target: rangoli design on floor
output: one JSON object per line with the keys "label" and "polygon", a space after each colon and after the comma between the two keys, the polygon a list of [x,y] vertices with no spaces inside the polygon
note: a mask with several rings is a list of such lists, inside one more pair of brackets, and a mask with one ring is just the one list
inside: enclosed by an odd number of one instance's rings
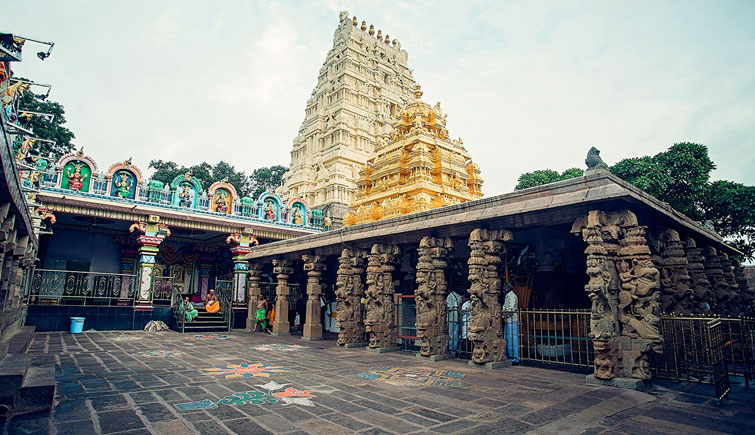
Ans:
{"label": "rangoli design on floor", "polygon": [[222,340],[231,338],[230,336],[226,335],[195,335],[190,338],[199,339],[200,339]]}
{"label": "rangoli design on floor", "polygon": [[306,346],[299,345],[277,344],[261,344],[263,345],[258,345],[251,348],[253,350],[269,352],[289,352],[301,350],[306,348]]}
{"label": "rangoli design on floor", "polygon": [[167,357],[179,357],[184,355],[184,353],[180,351],[168,350],[150,350],[142,353],[141,352],[141,356],[148,358]]}
{"label": "rangoli design on floor", "polygon": [[280,403],[284,405],[298,405],[311,407],[315,405],[310,400],[315,397],[312,390],[300,390],[294,387],[290,387],[283,389],[287,384],[280,384],[271,381],[265,384],[255,386],[262,391],[251,391],[234,393],[215,402],[208,399],[192,402],[176,404],[176,408],[180,411],[188,411],[202,409],[211,409],[216,408],[220,405],[228,405],[239,406],[249,404],[260,405]]}
{"label": "rangoli design on floor", "polygon": [[460,386],[464,373],[457,372],[446,370],[437,370],[419,367],[413,368],[383,367],[371,368],[367,371],[359,374],[360,377],[365,379],[382,381],[393,385],[408,386]]}
{"label": "rangoli design on floor", "polygon": [[288,371],[276,366],[264,365],[260,363],[254,364],[235,364],[224,367],[204,368],[205,374],[218,378],[227,378],[225,379],[244,377],[244,378],[257,377],[268,377],[272,374],[285,372]]}

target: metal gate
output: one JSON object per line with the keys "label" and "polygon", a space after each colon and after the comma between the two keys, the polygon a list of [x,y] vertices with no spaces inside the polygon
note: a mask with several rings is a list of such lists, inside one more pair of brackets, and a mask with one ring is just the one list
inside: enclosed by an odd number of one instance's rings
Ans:
{"label": "metal gate", "polygon": [[519,361],[531,361],[550,364],[592,368],[595,357],[592,340],[588,336],[590,329],[590,310],[548,309],[523,309],[518,311]]}
{"label": "metal gate", "polygon": [[712,378],[712,382],[715,389],[716,397],[719,401],[727,397],[730,391],[729,375],[728,373],[724,351],[724,340],[721,319],[715,319],[708,322],[707,327],[710,361]]}
{"label": "metal gate", "polygon": [[416,321],[416,300],[414,295],[398,295],[397,293],[395,304],[397,340],[397,345],[400,346],[402,351],[419,352],[419,339],[417,335],[415,323]]}

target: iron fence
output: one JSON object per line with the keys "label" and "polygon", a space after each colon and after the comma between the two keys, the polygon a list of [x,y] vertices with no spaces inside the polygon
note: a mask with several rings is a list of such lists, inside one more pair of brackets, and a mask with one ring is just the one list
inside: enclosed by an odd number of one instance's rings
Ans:
{"label": "iron fence", "polygon": [[519,361],[534,361],[544,363],[580,367],[593,367],[594,357],[594,351],[592,341],[588,336],[590,329],[590,310],[562,309],[527,309],[516,312],[518,318],[519,356]]}
{"label": "iron fence", "polygon": [[[302,296],[301,293],[299,284],[288,284],[289,289],[289,293],[286,298],[289,303],[289,309],[296,310],[297,303]],[[259,283],[261,293],[269,303],[273,303],[276,298],[276,291],[277,283]]]}
{"label": "iron fence", "polygon": [[416,322],[416,302],[415,295],[402,295],[396,294],[395,308],[396,317],[395,322],[397,334],[397,344],[402,351],[415,352],[419,351],[419,341],[415,324]]}
{"label": "iron fence", "polygon": [[153,276],[153,303],[157,305],[167,305],[171,303],[174,286],[174,278],[170,276]]}
{"label": "iron fence", "polygon": [[136,287],[138,283],[135,275],[98,272],[72,271],[61,270],[35,269],[31,278],[27,294],[27,303],[32,304],[65,305],[105,305],[128,306],[133,305]]}

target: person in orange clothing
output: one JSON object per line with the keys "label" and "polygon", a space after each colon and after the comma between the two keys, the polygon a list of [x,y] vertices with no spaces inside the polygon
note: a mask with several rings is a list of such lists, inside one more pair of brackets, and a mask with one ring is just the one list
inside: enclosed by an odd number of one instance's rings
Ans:
{"label": "person in orange clothing", "polygon": [[215,297],[214,289],[210,289],[207,295],[205,304],[205,308],[208,313],[215,313],[219,311],[220,306],[216,296]]}
{"label": "person in orange clothing", "polygon": [[267,314],[267,321],[268,319],[266,332],[270,333],[272,328],[273,323],[275,318],[275,300],[277,300],[277,296],[276,296],[273,303],[272,304],[268,304],[269,310]]}

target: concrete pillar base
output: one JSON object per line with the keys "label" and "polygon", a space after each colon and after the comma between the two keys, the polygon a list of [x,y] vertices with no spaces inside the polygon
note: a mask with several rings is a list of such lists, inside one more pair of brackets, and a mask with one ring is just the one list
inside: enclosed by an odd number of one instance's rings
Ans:
{"label": "concrete pillar base", "polygon": [[418,353],[417,355],[416,353],[416,358],[421,360],[438,361],[450,359],[452,358],[452,355],[448,354],[442,355],[436,355],[424,356]]}
{"label": "concrete pillar base", "polygon": [[365,349],[370,352],[380,353],[384,353],[400,351],[401,349],[400,347],[394,346],[395,347],[390,347],[374,348],[366,347]]}
{"label": "concrete pillar base", "polygon": [[301,339],[307,341],[317,341],[324,340],[324,338],[322,336],[318,337],[314,337],[302,336]]}
{"label": "concrete pillar base", "polygon": [[271,332],[270,334],[273,336],[289,336],[291,335],[290,332]]}
{"label": "concrete pillar base", "polygon": [[614,387],[642,391],[647,391],[652,388],[652,384],[647,380],[631,378],[619,377],[609,380],[600,379],[595,377],[593,373],[585,377],[585,383],[589,384]]}
{"label": "concrete pillar base", "polygon": [[491,370],[509,367],[513,365],[511,360],[507,360],[496,362],[488,362],[483,364],[479,364],[471,360],[467,363],[472,366],[489,369]]}
{"label": "concrete pillar base", "polygon": [[362,343],[347,343],[342,346],[345,348],[355,348],[364,347],[368,346],[368,343],[364,342]]}

